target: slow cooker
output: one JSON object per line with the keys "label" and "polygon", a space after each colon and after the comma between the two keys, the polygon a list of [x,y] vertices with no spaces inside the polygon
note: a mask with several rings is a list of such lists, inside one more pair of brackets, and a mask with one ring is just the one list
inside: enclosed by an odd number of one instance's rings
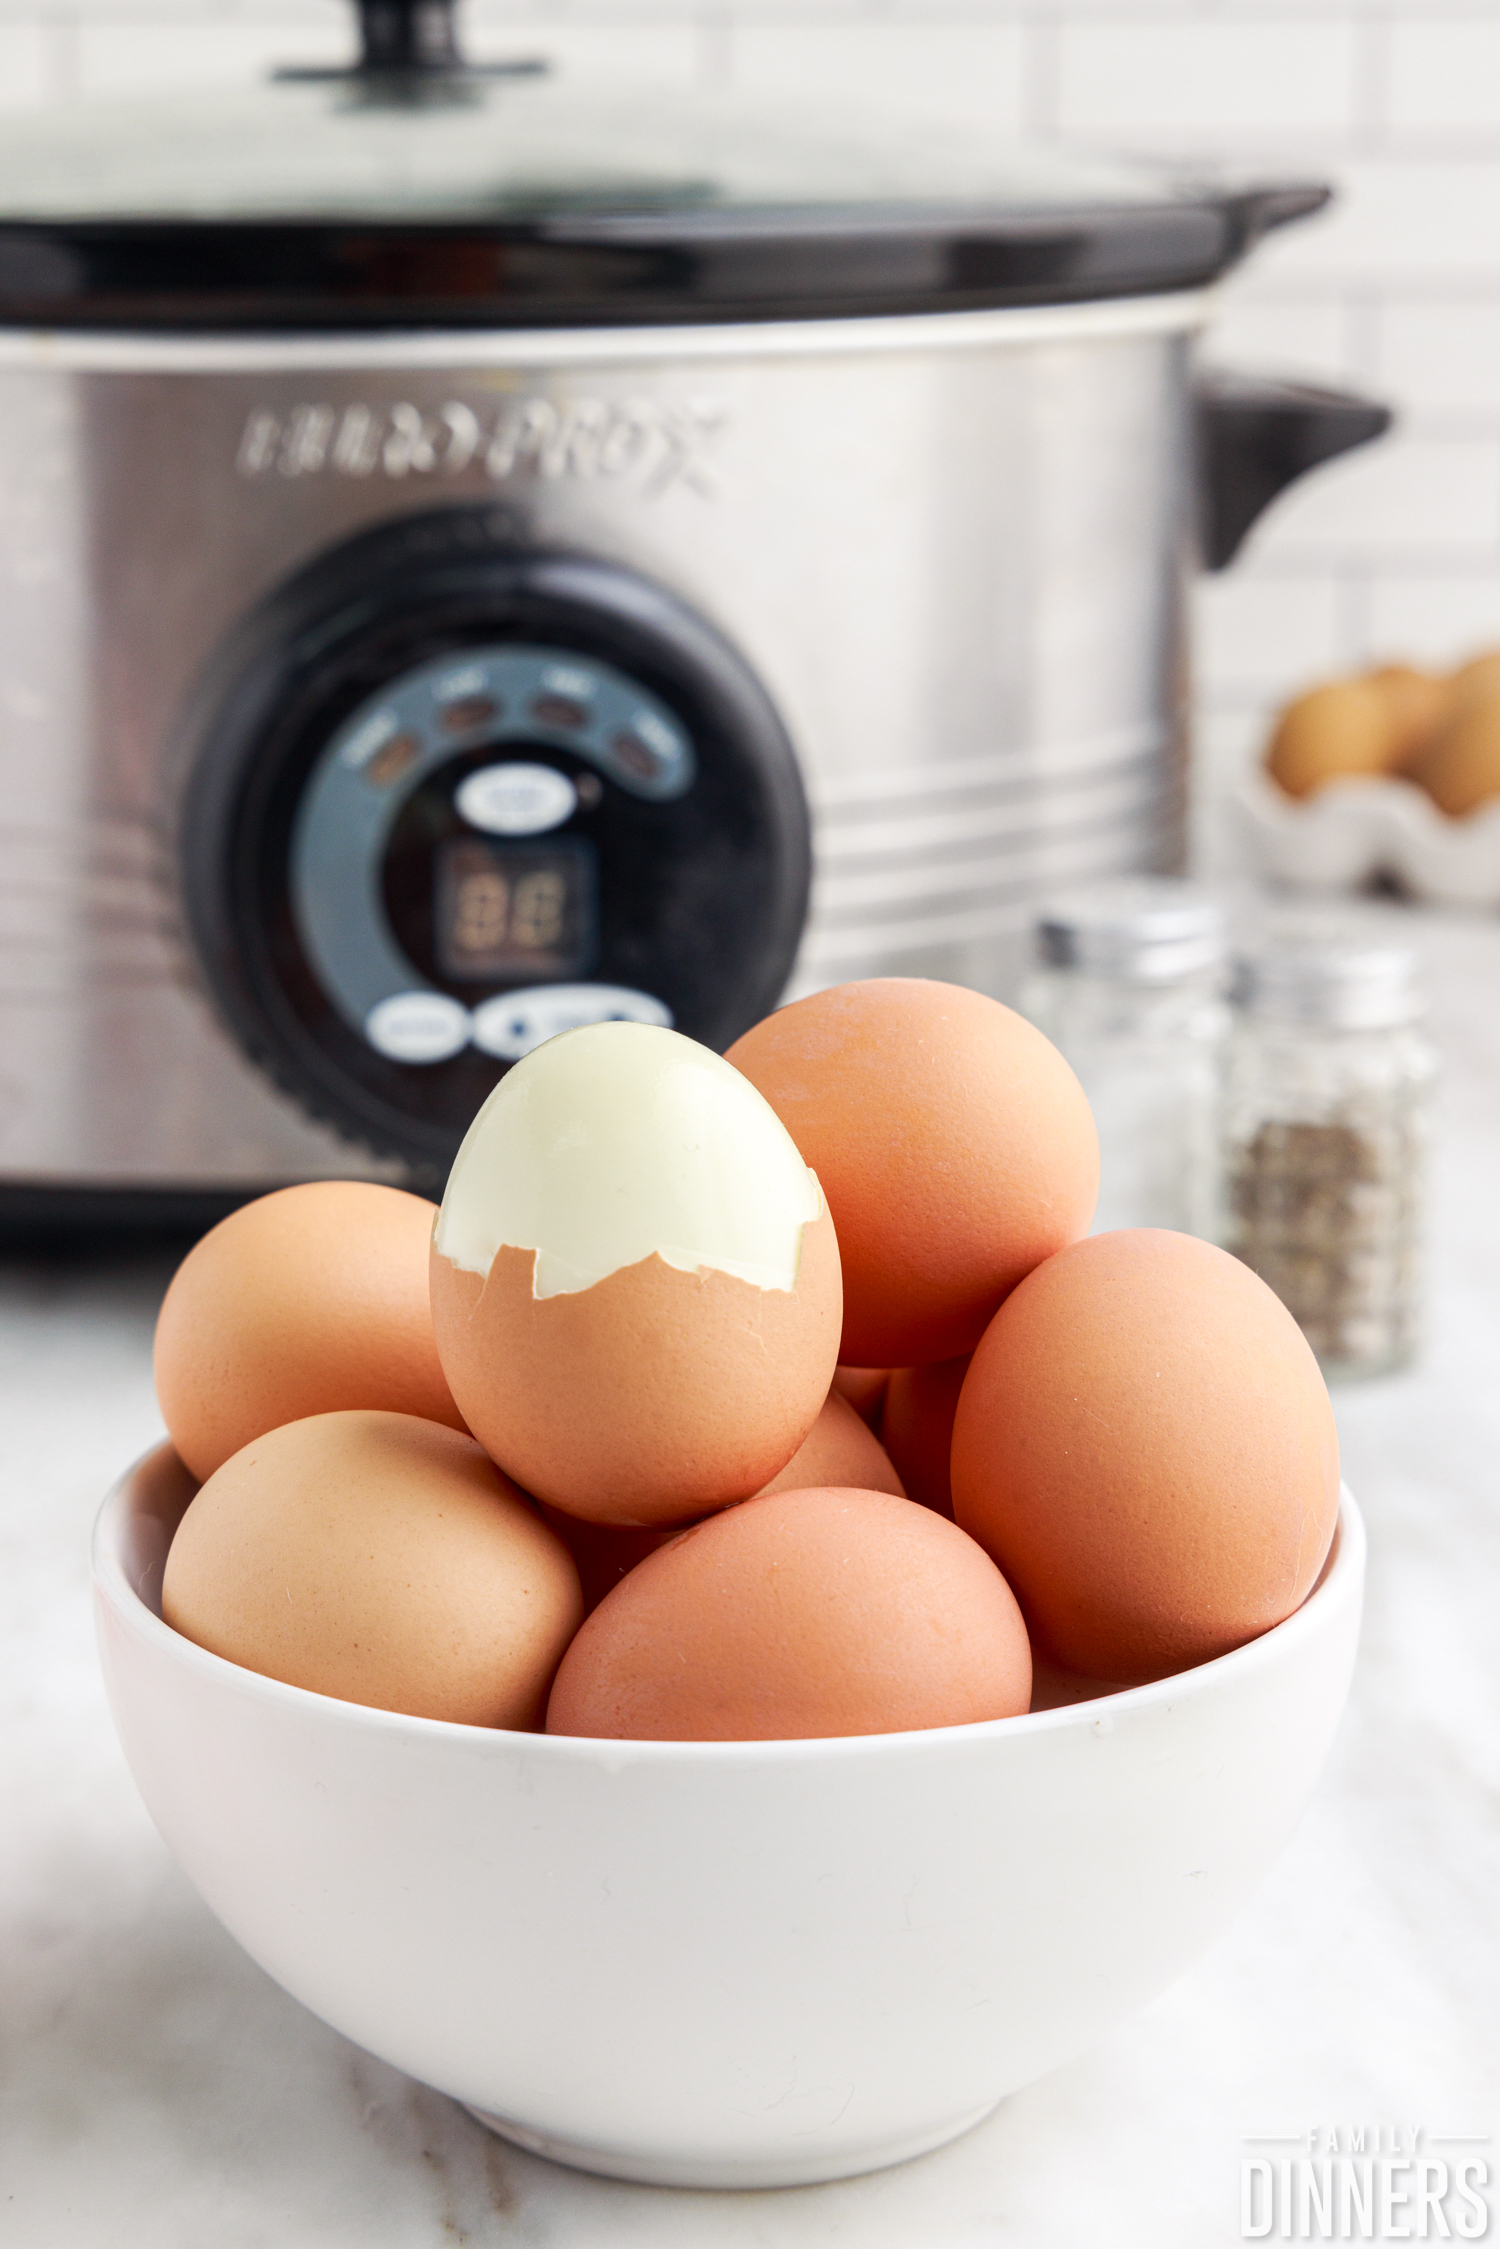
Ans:
{"label": "slow cooker", "polygon": [[4,872],[0,1177],[5,1209],[155,1210],[327,1173],[433,1184],[497,1075],[555,1030],[615,1015],[671,1025],[720,1048],[786,994],[857,975],[913,972],[1003,990],[1015,933],[1041,886],[1179,865],[1183,850],[1187,571],[1224,562],[1258,510],[1293,474],[1383,427],[1382,410],[1335,394],[1194,378],[1190,357],[1216,282],[1266,230],[1321,204],[1321,187],[1218,182],[1067,154],[580,84],[537,61],[466,67],[443,0],[369,0],[354,66],[286,73],[241,94],[13,118],[0,151],[0,857]]}

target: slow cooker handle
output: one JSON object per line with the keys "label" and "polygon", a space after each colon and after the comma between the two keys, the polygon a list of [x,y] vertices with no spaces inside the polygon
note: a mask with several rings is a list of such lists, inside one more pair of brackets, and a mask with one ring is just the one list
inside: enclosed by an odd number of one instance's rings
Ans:
{"label": "slow cooker handle", "polygon": [[1308,470],[1383,434],[1394,419],[1388,407],[1344,391],[1207,369],[1199,373],[1195,388],[1200,553],[1204,568],[1216,572],[1233,560],[1251,526],[1274,498]]}

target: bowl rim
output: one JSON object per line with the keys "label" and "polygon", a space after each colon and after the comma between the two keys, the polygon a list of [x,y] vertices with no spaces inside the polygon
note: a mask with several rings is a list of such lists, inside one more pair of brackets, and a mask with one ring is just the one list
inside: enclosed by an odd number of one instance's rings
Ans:
{"label": "bowl rim", "polygon": [[344,1700],[267,1677],[202,1648],[168,1626],[125,1571],[124,1535],[148,1477],[182,1466],[167,1439],[140,1456],[111,1486],[98,1511],[91,1539],[91,1573],[95,1594],[131,1636],[174,1663],[252,1701],[288,1710],[316,1711],[368,1733],[511,1753],[518,1749],[553,1760],[620,1768],[722,1761],[733,1764],[826,1762],[988,1740],[1071,1730],[1113,1731],[1114,1719],[1190,1699],[1239,1674],[1251,1672],[1294,1652],[1349,1596],[1359,1598],[1368,1544],[1363,1516],[1347,1484],[1342,1482],[1334,1535],[1320,1576],[1297,1610],[1267,1631],[1214,1659],[1164,1678],[1041,1711],[945,1727],[873,1734],[738,1741],[686,1741],[559,1735],[430,1719]]}

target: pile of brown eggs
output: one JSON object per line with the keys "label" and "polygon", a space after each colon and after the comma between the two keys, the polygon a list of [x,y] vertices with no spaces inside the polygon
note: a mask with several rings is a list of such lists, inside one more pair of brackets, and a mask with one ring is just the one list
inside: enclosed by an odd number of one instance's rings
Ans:
{"label": "pile of brown eggs", "polygon": [[1098,1142],[1078,1081],[1041,1033],[990,998],[939,983],[888,979],[826,991],[774,1013],[721,1058],[670,1031],[613,1023],[561,1035],[508,1072],[479,1114],[454,1165],[441,1210],[392,1188],[333,1182],[290,1188],[245,1206],[192,1249],[166,1294],[155,1343],[158,1395],[173,1442],[200,1485],[168,1553],[162,1610],[170,1626],[224,1658],[304,1689],[424,1718],[610,1738],[767,1739],[894,1731],[1008,1717],[1031,1706],[1035,1661],[1052,1701],[1163,1676],[1220,1655],[1289,1616],[1317,1580],[1334,1531],[1339,1483],[1334,1419],[1312,1352],[1277,1299],[1245,1266],[1199,1239],[1145,1230],[1086,1237],[1098,1185]]}
{"label": "pile of brown eggs", "polygon": [[1266,771],[1285,793],[1296,798],[1310,797],[1334,781],[1367,778],[1398,778],[1414,783],[1449,818],[1463,818],[1500,794],[1500,650],[1479,654],[1449,675],[1433,674],[1405,664],[1393,664],[1315,687],[1294,700],[1281,712],[1266,752]]}

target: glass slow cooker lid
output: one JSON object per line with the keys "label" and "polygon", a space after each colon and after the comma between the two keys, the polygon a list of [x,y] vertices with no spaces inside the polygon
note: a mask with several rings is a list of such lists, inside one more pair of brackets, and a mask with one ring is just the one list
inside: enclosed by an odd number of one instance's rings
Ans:
{"label": "glass slow cooker lid", "polygon": [[90,104],[9,119],[0,147],[0,322],[57,326],[295,328],[456,325],[527,326],[820,317],[1075,301],[1203,286],[1225,270],[1270,226],[1321,205],[1322,187],[1235,185],[1010,142],[691,95],[596,84],[537,57],[470,67],[452,40],[452,0],[361,0],[362,58],[350,68],[284,71],[242,91]]}

